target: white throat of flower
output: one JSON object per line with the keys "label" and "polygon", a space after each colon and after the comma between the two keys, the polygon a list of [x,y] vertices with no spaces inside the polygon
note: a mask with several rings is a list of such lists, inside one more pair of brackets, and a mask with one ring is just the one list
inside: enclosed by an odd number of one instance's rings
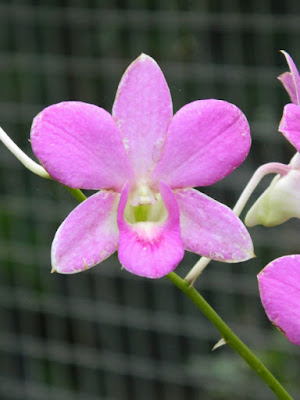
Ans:
{"label": "white throat of flower", "polygon": [[127,222],[132,225],[137,225],[146,227],[150,228],[154,225],[163,223],[167,219],[168,213],[164,203],[160,194],[155,192],[146,185],[140,185],[130,193],[128,201],[126,205],[124,213],[124,217]]}

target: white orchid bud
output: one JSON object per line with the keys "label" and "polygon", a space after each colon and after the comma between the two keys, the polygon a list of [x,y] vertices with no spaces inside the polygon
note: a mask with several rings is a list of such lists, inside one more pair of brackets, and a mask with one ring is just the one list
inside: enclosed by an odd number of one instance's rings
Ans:
{"label": "white orchid bud", "polygon": [[299,153],[297,153],[291,161],[290,165],[292,168],[286,175],[282,177],[278,175],[274,178],[270,185],[258,199],[247,213],[245,220],[245,224],[250,227],[260,224],[268,227],[281,224],[294,217],[296,218],[300,218],[300,169],[293,168],[299,164]]}

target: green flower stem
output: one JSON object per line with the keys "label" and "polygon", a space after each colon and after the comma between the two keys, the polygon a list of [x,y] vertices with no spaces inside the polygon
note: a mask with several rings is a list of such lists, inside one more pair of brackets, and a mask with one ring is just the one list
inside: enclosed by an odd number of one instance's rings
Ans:
{"label": "green flower stem", "polygon": [[82,202],[87,198],[80,189],[74,189],[67,186],[65,186],[68,191],[77,199],[77,201],[81,203]]}
{"label": "green flower stem", "polygon": [[272,374],[264,365],[250,350],[232,331],[229,327],[199,293],[197,290],[186,281],[181,279],[176,273],[172,272],[167,275],[167,278],[185,294],[202,312],[218,330],[227,344],[240,355],[270,388],[276,395],[278,399],[285,400],[293,400],[283,387]]}
{"label": "green flower stem", "polygon": [[[226,343],[240,355],[271,389],[276,395],[279,400],[293,400],[291,396],[286,391],[272,374],[254,354],[250,350],[231,330],[228,326],[200,294],[190,283],[185,280],[181,279],[178,275],[172,272],[166,276],[170,281],[182,291],[202,312],[218,330],[221,334]],[[67,190],[81,203],[87,198],[79,189],[73,189],[66,186]]]}

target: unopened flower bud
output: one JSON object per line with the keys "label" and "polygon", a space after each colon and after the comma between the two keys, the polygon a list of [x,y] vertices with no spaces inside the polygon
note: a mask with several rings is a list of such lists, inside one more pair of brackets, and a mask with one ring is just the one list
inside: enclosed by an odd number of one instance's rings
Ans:
{"label": "unopened flower bud", "polygon": [[260,224],[269,227],[281,224],[294,217],[300,218],[300,170],[296,169],[292,169],[288,174],[282,177],[278,175],[274,178],[271,184],[258,199],[247,213],[245,220],[245,224],[250,227]]}

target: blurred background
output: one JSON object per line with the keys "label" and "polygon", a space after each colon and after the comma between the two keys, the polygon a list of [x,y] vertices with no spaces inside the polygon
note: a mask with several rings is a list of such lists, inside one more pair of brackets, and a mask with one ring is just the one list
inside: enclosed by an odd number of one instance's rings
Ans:
{"label": "blurred background", "polygon": [[[116,255],[89,271],[72,276],[50,274],[50,247],[56,229],[77,203],[60,184],[41,179],[24,168],[4,147],[0,147],[0,399],[112,400],[135,399],[181,400],[274,399],[274,395],[239,358],[233,351],[225,346],[212,353],[211,349],[220,337],[203,315],[166,279],[151,281],[133,276],[121,270]],[[158,60],[170,86],[175,110],[196,99],[215,98],[227,100],[241,108],[249,119],[253,141],[252,151],[245,163],[226,179],[202,191],[232,207],[256,168],[269,161],[289,162],[295,150],[277,131],[283,106],[290,100],[276,77],[288,68],[280,49],[288,51],[300,67],[300,4],[298,0],[275,1],[267,0],[189,1],[175,0],[48,0],[42,1],[0,0],[0,124],[27,154],[32,155],[28,139],[32,118],[47,105],[66,100],[79,100],[96,104],[110,111],[120,77],[129,64],[143,51]],[[217,311],[280,379],[295,397],[299,391],[300,350],[288,342],[267,320],[258,297],[256,275],[272,258],[300,252],[300,221],[293,220],[273,229],[257,227],[250,230],[258,258],[245,263],[232,265],[212,262],[195,285]],[[182,278],[199,257],[188,253],[176,271]],[[266,177],[255,194],[261,193],[271,179]]]}

